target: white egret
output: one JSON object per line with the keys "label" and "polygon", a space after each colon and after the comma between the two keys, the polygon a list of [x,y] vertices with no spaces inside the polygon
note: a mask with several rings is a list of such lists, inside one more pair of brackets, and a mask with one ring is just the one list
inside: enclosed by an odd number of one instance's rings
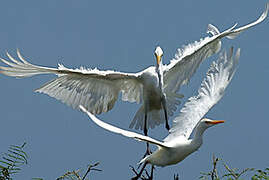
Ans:
{"label": "white egret", "polygon": [[[150,164],[158,166],[166,166],[178,163],[184,159],[189,155],[199,149],[203,141],[202,137],[205,130],[208,128],[225,121],[221,120],[211,120],[203,117],[222,97],[226,88],[230,82],[236,70],[240,54],[240,50],[239,48],[233,58],[233,50],[231,47],[230,54],[222,53],[217,62],[213,62],[207,73],[206,77],[202,83],[197,96],[190,97],[181,110],[180,114],[173,120],[173,125],[169,132],[169,135],[162,141],[156,140],[150,137],[118,128],[104,122],[98,119],[84,108],[83,106],[79,106],[95,123],[105,129],[124,136],[133,138],[140,141],[144,141],[155,145],[159,148],[157,150],[140,161],[140,164],[144,163],[142,168],[136,179],[142,174],[143,170],[147,164]],[[189,137],[193,131],[193,138]]]}
{"label": "white egret", "polygon": [[11,67],[0,67],[0,73],[8,76],[21,77],[27,77],[42,74],[56,74],[58,77],[47,83],[35,91],[37,92],[44,93],[61,101],[77,109],[79,105],[83,105],[87,110],[94,114],[98,114],[111,110],[121,92],[123,101],[135,102],[140,103],[142,100],[142,105],[136,114],[129,127],[144,130],[144,134],[147,135],[147,128],[152,128],[162,123],[166,122],[166,128],[169,129],[168,120],[168,116],[172,116],[179,103],[179,99],[182,95],[177,94],[181,85],[186,84],[199,66],[202,61],[212,55],[218,52],[221,47],[221,39],[224,37],[233,38],[241,32],[249,28],[258,24],[264,20],[268,12],[269,5],[267,4],[265,10],[259,18],[255,21],[242,27],[235,29],[236,24],[229,29],[221,33],[217,28],[209,23],[208,32],[213,36],[205,38],[179,49],[173,60],[167,65],[162,65],[162,57],[163,53],[160,47],[156,47],[155,54],[157,60],[156,67],[152,66],[138,73],[126,73],[111,71],[105,71],[94,69],[69,69],[60,64],[58,68],[43,67],[31,64],[23,58],[19,51],[16,52],[20,60],[16,60],[8,52],[7,55],[10,60],[0,59],[6,64]]}

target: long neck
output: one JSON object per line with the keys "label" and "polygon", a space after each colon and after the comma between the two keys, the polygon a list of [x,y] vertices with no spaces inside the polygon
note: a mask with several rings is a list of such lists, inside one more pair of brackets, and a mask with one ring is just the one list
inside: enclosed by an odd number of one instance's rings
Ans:
{"label": "long neck", "polygon": [[193,140],[194,141],[198,142],[200,145],[202,144],[203,140],[203,134],[204,132],[207,128],[204,126],[198,125],[195,129]]}
{"label": "long neck", "polygon": [[162,68],[163,68],[162,62],[160,62],[160,63],[156,65],[156,72],[158,76],[159,81],[159,85],[161,92],[163,89],[163,72]]}

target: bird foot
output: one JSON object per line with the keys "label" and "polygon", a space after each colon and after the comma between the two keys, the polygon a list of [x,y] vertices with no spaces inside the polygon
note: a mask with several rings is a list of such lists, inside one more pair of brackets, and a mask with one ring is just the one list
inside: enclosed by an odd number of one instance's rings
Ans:
{"label": "bird foot", "polygon": [[150,175],[146,169],[145,172],[147,177],[144,177],[144,180],[153,180],[153,172],[155,168],[153,167],[155,166],[152,166]]}
{"label": "bird foot", "polygon": [[144,177],[141,177],[143,172],[144,171],[146,166],[146,165],[149,163],[145,162],[142,167],[140,171],[139,172],[139,173],[136,171],[134,167],[130,166],[132,170],[136,175],[136,176],[131,178],[131,180],[138,180],[139,178],[144,179]]}
{"label": "bird foot", "polygon": [[152,166],[152,169],[150,175],[147,170],[144,170],[146,174],[146,178],[145,176],[140,174],[131,166],[130,166],[132,170],[136,175],[136,176],[131,178],[131,180],[138,180],[140,178],[143,180],[153,180],[153,172],[154,166]]}
{"label": "bird foot", "polygon": [[132,176],[131,180],[138,180],[139,177],[137,176],[133,177]]}
{"label": "bird foot", "polygon": [[[136,174],[136,176],[131,178],[131,180],[138,180],[140,178],[141,174],[138,173],[133,166],[130,165],[131,170]],[[138,169],[139,169],[139,168],[138,167]]]}

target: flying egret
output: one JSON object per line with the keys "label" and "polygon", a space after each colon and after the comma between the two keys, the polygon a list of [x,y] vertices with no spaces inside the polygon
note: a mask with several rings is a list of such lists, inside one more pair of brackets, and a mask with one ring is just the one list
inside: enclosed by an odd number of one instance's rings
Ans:
{"label": "flying egret", "polygon": [[163,53],[160,47],[156,47],[155,54],[157,60],[156,67],[152,66],[138,73],[125,73],[113,71],[106,71],[95,69],[69,69],[60,64],[58,68],[43,67],[31,64],[22,57],[21,53],[17,49],[18,60],[14,59],[8,52],[7,55],[10,61],[1,58],[2,61],[11,67],[0,67],[0,73],[8,76],[21,77],[27,77],[42,74],[56,74],[58,77],[47,83],[35,91],[46,94],[59,100],[77,109],[79,105],[83,105],[87,110],[94,114],[98,114],[108,111],[112,109],[120,93],[122,94],[122,100],[132,102],[143,103],[130,124],[130,128],[143,129],[146,136],[148,128],[154,128],[155,126],[165,122],[166,129],[169,129],[168,116],[172,116],[179,103],[179,99],[183,95],[177,94],[181,85],[186,84],[199,66],[202,61],[220,50],[221,46],[221,39],[224,37],[233,38],[243,31],[258,24],[264,20],[268,13],[269,5],[267,4],[265,10],[259,18],[255,21],[242,27],[235,29],[236,24],[232,27],[221,33],[217,28],[210,24],[208,26],[208,32],[213,36],[204,38],[197,42],[185,46],[176,53],[175,58],[171,60],[170,64],[166,65],[162,65],[162,57]]}
{"label": "flying egret", "polygon": [[[105,129],[124,136],[133,138],[140,141],[144,141],[155,145],[159,148],[156,151],[142,159],[140,162],[144,164],[140,172],[134,179],[138,179],[146,165],[150,164],[158,166],[166,166],[178,163],[183,160],[189,155],[199,149],[203,141],[202,137],[205,130],[208,128],[225,121],[221,120],[211,120],[203,117],[222,97],[226,88],[230,82],[236,70],[240,54],[240,49],[237,50],[233,58],[233,51],[232,47],[228,55],[226,52],[221,54],[217,62],[213,62],[205,78],[202,83],[197,96],[190,97],[181,110],[180,114],[173,120],[173,125],[169,132],[169,135],[162,141],[156,140],[150,137],[118,128],[104,122],[98,119],[92,114],[86,110],[83,106],[80,106],[81,110],[87,113],[90,118],[98,125]],[[193,131],[193,138],[189,137]]]}

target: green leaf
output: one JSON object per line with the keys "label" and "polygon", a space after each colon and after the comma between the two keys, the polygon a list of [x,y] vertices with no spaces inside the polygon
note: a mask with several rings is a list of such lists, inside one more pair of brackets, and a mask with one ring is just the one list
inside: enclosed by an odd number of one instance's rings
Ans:
{"label": "green leaf", "polygon": [[8,161],[12,163],[15,163],[15,161],[7,158],[6,157],[2,157],[3,159]]}
{"label": "green leaf", "polygon": [[0,169],[6,169],[8,168],[0,165]]}
{"label": "green leaf", "polygon": [[22,157],[14,156],[15,155],[5,153],[6,155],[7,156],[8,156],[15,159],[21,160],[21,161],[25,162],[25,159],[21,158]]}
{"label": "green leaf", "polygon": [[25,156],[18,153],[14,151],[10,150],[8,150],[9,152],[19,156],[23,158],[24,159],[26,164],[27,164],[27,160]]}
{"label": "green leaf", "polygon": [[13,148],[14,147],[10,147],[10,149],[16,151],[21,154],[21,153],[25,155],[23,156],[28,158],[27,154],[25,153],[27,152],[22,151],[24,150]]}
{"label": "green leaf", "polygon": [[20,171],[22,169],[20,168],[11,168],[12,171]]}
{"label": "green leaf", "polygon": [[4,161],[0,160],[0,162],[8,165],[8,166],[12,166],[13,165]]}

